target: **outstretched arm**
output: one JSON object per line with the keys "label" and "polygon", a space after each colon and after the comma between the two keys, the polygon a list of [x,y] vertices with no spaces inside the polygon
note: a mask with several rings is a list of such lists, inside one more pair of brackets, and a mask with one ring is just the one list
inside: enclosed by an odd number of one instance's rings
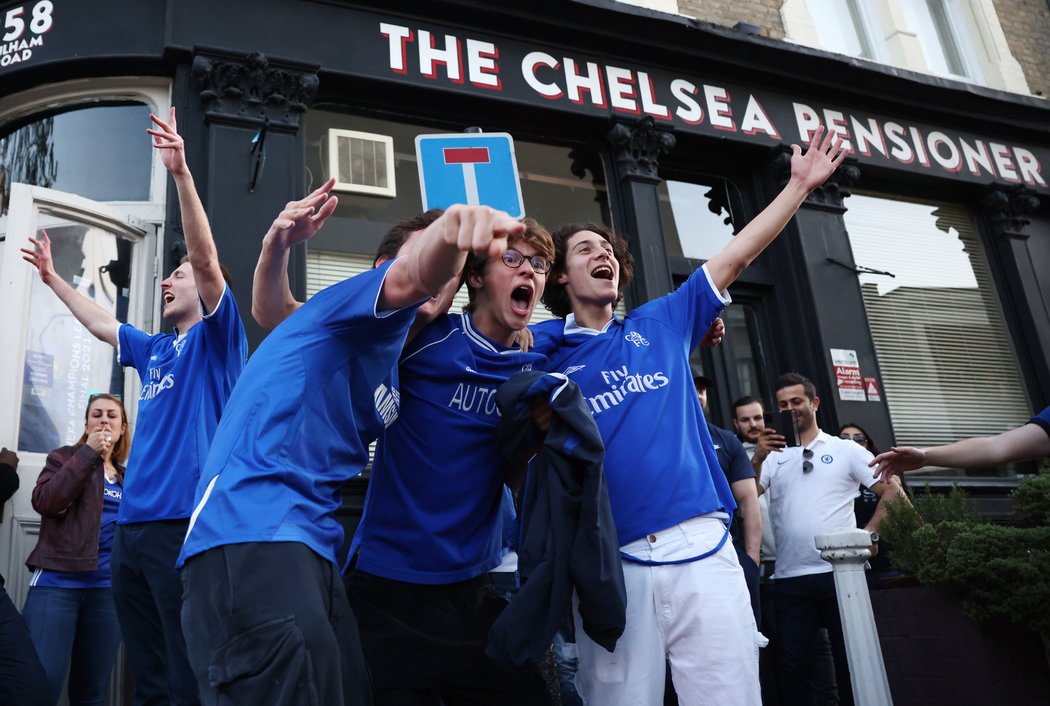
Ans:
{"label": "outstretched arm", "polygon": [[991,437],[981,437],[966,439],[943,446],[921,449],[910,447],[894,447],[890,451],[877,455],[868,466],[877,466],[874,476],[886,480],[899,473],[932,465],[951,468],[969,468],[995,465],[1008,462],[1050,455],[1050,436],[1041,426],[1030,423]]}
{"label": "outstretched arm", "polygon": [[45,231],[41,230],[41,239],[28,238],[33,248],[20,248],[24,259],[36,268],[43,283],[52,289],[73,315],[94,337],[116,347],[120,322],[110,313],[76,291],[73,287],[57,274],[54,268],[51,250],[51,242]]}
{"label": "outstretched arm", "polygon": [[210,314],[217,308],[225,286],[214,241],[208,220],[186,162],[184,139],[178,134],[174,107],[171,106],[167,123],[151,113],[150,118],[156,127],[146,131],[154,138],[153,146],[159,150],[162,162],[174,179],[178,194],[181,216],[189,260],[193,270],[197,291],[206,312]]}
{"label": "outstretched arm", "polygon": [[292,246],[309,238],[319,230],[338,205],[338,198],[330,195],[336,179],[331,178],[319,188],[301,200],[289,202],[275,220],[264,237],[261,251],[254,275],[252,295],[252,315],[261,327],[272,329],[303,305],[292,296],[288,277],[288,265],[289,253]]}
{"label": "outstretched arm", "polygon": [[809,147],[804,155],[798,145],[792,144],[791,175],[788,183],[776,198],[738,234],[730,242],[722,251],[712,257],[706,264],[708,272],[716,288],[720,291],[727,289],[763,250],[776,238],[810,193],[830,176],[844,159],[847,153],[840,138],[829,133],[824,135],[822,126],[815,133]]}
{"label": "outstretched arm", "polygon": [[427,297],[434,296],[454,277],[459,277],[468,251],[487,257],[499,257],[506,248],[508,235],[524,233],[525,225],[504,212],[483,206],[453,205],[419,235],[405,256],[398,259],[387,274],[380,296],[379,306],[381,310],[397,309],[414,304]]}

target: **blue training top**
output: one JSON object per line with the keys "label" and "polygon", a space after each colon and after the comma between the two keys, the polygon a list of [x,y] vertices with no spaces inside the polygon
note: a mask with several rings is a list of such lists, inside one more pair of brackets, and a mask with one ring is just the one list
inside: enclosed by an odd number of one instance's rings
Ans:
{"label": "blue training top", "polygon": [[368,445],[399,415],[395,363],[415,314],[416,306],[385,312],[376,311],[383,281],[392,262],[321,290],[272,332],[253,355],[228,404],[216,433],[197,492],[197,502],[177,566],[196,554],[217,546],[248,542],[300,542],[333,563],[342,544],[343,531],[335,516],[344,482],[362,471],[368,460]]}
{"label": "blue training top", "polygon": [[111,584],[110,562],[118,512],[122,496],[122,486],[103,477],[103,505],[100,528],[97,569],[93,571],[69,572],[53,571],[36,568],[31,579],[31,586],[79,589],[110,588]]}
{"label": "blue training top", "polygon": [[1050,436],[1050,405],[1032,418],[1029,423],[1033,423],[1041,427]]}
{"label": "blue training top", "polygon": [[143,387],[139,399],[134,443],[126,467],[124,489],[125,501],[121,503],[118,524],[188,518],[193,510],[194,494],[209,447],[227,400],[245,365],[248,353],[247,341],[234,297],[227,286],[215,310],[182,335],[164,334],[149,335],[128,324],[121,325],[118,332],[120,364],[136,368]]}
{"label": "blue training top", "polygon": [[594,417],[606,447],[605,472],[620,545],[625,544],[698,515],[723,511],[728,519],[736,507],[727,479],[721,471],[693,384],[688,357],[729,300],[715,291],[704,267],[693,273],[679,289],[633,310],[625,319],[613,318],[601,332],[576,326],[574,318],[544,322],[534,326],[535,350],[549,353],[549,371],[564,373],[580,386],[586,403]]}
{"label": "blue training top", "polygon": [[496,388],[514,374],[544,365],[545,356],[499,345],[475,330],[469,313],[440,316],[406,346],[399,363],[401,415],[383,434],[376,451],[363,517],[351,545],[350,556],[357,552],[356,568],[388,579],[423,584],[446,584],[474,578],[500,565],[502,544],[500,510],[506,464],[497,445],[495,431],[500,416],[495,399]]}

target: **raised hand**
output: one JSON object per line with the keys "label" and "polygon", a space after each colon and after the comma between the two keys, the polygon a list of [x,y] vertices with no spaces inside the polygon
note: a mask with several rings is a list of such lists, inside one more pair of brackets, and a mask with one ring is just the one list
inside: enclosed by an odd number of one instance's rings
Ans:
{"label": "raised hand", "polygon": [[823,125],[815,131],[808,149],[803,153],[798,145],[792,143],[791,178],[798,181],[807,192],[821,185],[830,176],[849,153],[841,137],[830,132],[826,133]]}
{"label": "raised hand", "polygon": [[105,430],[98,430],[88,434],[85,443],[98,453],[105,457],[109,452],[112,445],[112,432]]}
{"label": "raised hand", "polygon": [[464,252],[472,252],[480,257],[499,258],[507,248],[507,240],[510,235],[524,233],[525,225],[504,212],[483,206],[474,206],[452,205],[434,225],[442,224],[445,241],[456,245],[458,249]]}
{"label": "raised hand", "polygon": [[20,249],[24,259],[36,268],[44,284],[50,286],[57,278],[57,274],[54,268],[51,250],[51,242],[45,230],[41,230],[41,236],[39,240],[31,237],[27,240],[33,245],[32,249],[26,248]]}
{"label": "raised hand", "polygon": [[160,151],[161,160],[165,167],[173,176],[188,173],[188,168],[185,157],[185,147],[183,139],[177,132],[176,111],[173,105],[169,111],[168,122],[163,121],[151,112],[149,118],[157,126],[146,130],[153,138],[153,146]]}
{"label": "raised hand", "polygon": [[921,468],[926,465],[925,452],[915,447],[893,447],[890,451],[879,454],[868,463],[869,467],[876,467],[873,476],[887,482],[894,476],[902,472]]}
{"label": "raised hand", "polygon": [[315,234],[324,224],[326,220],[334,211],[338,204],[338,198],[330,194],[336,181],[334,177],[301,200],[288,202],[271,226],[267,237],[273,239],[279,247],[286,248],[306,240]]}

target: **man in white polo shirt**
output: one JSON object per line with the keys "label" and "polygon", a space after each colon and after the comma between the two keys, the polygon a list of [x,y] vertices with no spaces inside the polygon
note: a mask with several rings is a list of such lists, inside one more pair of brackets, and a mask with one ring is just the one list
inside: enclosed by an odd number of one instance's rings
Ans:
{"label": "man in white polo shirt", "polygon": [[860,483],[879,495],[880,502],[866,529],[872,532],[873,552],[877,551],[877,531],[888,499],[905,496],[898,481],[876,481],[867,465],[873,456],[859,444],[834,437],[818,429],[815,417],[820,401],[812,381],[797,373],[787,373],[779,378],[774,389],[779,410],[797,410],[801,445],[770,454],[763,463],[759,477],[759,493],[769,493],[770,515],[776,543],[775,602],[778,643],[778,677],[784,706],[814,705],[813,673],[815,634],[820,627],[827,628],[831,640],[840,705],[853,705],[853,700],[831,565],[822,559],[814,541],[816,535],[835,528],[856,526],[852,504]]}

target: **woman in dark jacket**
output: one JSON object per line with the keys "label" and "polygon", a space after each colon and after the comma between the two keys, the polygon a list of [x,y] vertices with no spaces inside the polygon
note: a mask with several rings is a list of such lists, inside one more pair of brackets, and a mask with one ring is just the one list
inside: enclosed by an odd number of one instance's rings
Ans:
{"label": "woman in dark jacket", "polygon": [[34,574],[22,614],[47,676],[53,703],[58,702],[64,678],[69,670],[68,696],[71,706],[103,703],[120,636],[111,587],[109,561],[120,499],[122,495],[123,465],[130,449],[125,408],[119,398],[108,394],[92,395],[85,414],[85,430],[78,443],[51,451],[32,493],[33,507],[43,516],[37,544],[26,563]]}

